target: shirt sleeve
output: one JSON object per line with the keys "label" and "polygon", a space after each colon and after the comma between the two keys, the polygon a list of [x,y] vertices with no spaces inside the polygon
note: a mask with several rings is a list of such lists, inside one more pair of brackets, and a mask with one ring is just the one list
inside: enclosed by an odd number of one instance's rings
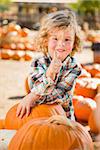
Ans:
{"label": "shirt sleeve", "polygon": [[37,60],[35,61],[33,61],[31,65],[31,72],[28,78],[28,82],[31,92],[35,92],[33,93],[40,95],[44,95],[45,92],[48,87],[53,85],[54,83],[55,82],[51,79],[46,77],[46,67],[43,62],[41,63]]}
{"label": "shirt sleeve", "polygon": [[62,91],[66,92],[71,90],[74,84],[76,79],[81,73],[81,68],[76,64],[70,68],[63,76],[61,82],[60,81],[57,85],[57,88],[61,89]]}

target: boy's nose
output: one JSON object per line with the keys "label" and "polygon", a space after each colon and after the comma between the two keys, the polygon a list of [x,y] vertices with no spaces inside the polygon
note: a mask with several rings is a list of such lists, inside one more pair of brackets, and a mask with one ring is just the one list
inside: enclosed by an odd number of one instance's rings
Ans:
{"label": "boy's nose", "polygon": [[63,41],[62,45],[65,46],[65,43]]}
{"label": "boy's nose", "polygon": [[65,46],[65,42],[61,41],[60,41],[58,45],[58,46],[63,47]]}

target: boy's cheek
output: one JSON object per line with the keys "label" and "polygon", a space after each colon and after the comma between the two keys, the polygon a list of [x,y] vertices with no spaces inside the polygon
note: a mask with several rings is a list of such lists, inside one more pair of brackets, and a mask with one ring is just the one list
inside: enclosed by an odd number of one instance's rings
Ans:
{"label": "boy's cheek", "polygon": [[56,41],[51,40],[51,41],[48,42],[48,47],[53,48],[56,46]]}
{"label": "boy's cheek", "polygon": [[69,44],[71,45],[66,45],[66,50],[70,52],[72,51],[73,47],[73,45]]}

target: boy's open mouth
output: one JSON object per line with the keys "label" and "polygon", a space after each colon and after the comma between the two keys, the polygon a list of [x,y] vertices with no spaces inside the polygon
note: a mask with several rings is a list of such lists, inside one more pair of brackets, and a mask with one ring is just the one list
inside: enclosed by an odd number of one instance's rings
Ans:
{"label": "boy's open mouth", "polygon": [[57,49],[58,52],[64,52],[66,50],[62,49]]}

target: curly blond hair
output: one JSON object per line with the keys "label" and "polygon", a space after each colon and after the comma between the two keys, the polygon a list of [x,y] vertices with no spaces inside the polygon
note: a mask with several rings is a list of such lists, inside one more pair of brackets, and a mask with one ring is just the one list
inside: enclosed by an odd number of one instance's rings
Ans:
{"label": "curly blond hair", "polygon": [[40,50],[46,55],[48,51],[48,48],[46,44],[48,40],[48,33],[53,29],[57,27],[60,28],[68,28],[66,27],[70,26],[74,29],[75,33],[75,37],[74,46],[72,51],[70,55],[72,55],[70,56],[74,55],[75,52],[80,50],[81,48],[81,40],[79,32],[78,25],[76,19],[75,13],[71,10],[69,9],[65,9],[67,10],[63,10],[55,12],[45,15],[41,21],[41,24],[40,29],[38,34],[38,38],[37,38],[36,42],[38,46],[39,51]]}

